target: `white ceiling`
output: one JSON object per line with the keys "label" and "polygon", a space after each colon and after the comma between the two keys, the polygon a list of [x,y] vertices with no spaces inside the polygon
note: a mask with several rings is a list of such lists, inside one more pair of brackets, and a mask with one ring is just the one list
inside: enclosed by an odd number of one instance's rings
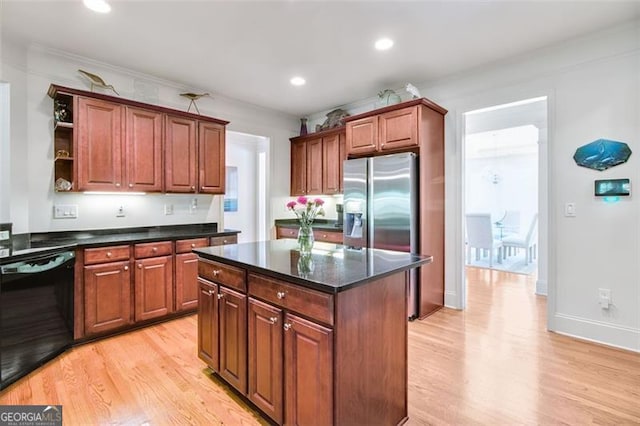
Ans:
{"label": "white ceiling", "polygon": [[[513,56],[521,54],[640,17],[640,1],[519,1],[515,0],[453,1],[318,1],[298,0],[276,1],[111,1],[112,13],[101,16],[84,8],[81,1],[46,1],[0,0],[2,36],[19,43],[35,43],[181,83],[216,94],[301,116],[374,96],[382,89],[403,87],[408,81],[418,85]],[[382,35],[392,38],[396,44],[390,51],[380,52],[373,49],[373,42]],[[294,75],[305,76],[307,84],[301,87],[290,86],[289,79]]]}

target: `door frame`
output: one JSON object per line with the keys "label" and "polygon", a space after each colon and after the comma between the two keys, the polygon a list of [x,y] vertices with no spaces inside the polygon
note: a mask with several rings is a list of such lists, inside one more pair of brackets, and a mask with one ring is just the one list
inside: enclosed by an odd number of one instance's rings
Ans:
{"label": "door frame", "polygon": [[450,188],[453,193],[450,199],[454,204],[453,209],[454,213],[452,229],[454,245],[452,254],[453,261],[451,266],[453,288],[446,292],[447,305],[459,309],[465,309],[467,305],[467,293],[465,263],[465,226],[464,222],[465,202],[465,117],[465,113],[480,109],[546,96],[547,108],[547,125],[546,132],[541,129],[538,157],[538,202],[539,220],[538,243],[538,273],[535,294],[547,296],[547,329],[554,330],[552,313],[555,312],[555,287],[554,283],[555,269],[555,245],[550,240],[550,236],[555,234],[555,223],[550,212],[554,210],[553,203],[553,187],[548,184],[553,173],[553,166],[550,162],[549,146],[552,141],[553,130],[554,92],[548,90],[529,90],[516,93],[502,94],[492,93],[484,98],[460,104],[454,113],[455,125],[455,150],[458,154],[457,161],[452,164],[454,171],[447,176],[453,177]]}

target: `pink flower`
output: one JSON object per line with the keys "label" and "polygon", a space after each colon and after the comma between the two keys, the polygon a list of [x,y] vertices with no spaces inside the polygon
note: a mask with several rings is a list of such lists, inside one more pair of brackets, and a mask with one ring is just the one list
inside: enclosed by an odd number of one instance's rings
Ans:
{"label": "pink flower", "polygon": [[291,201],[286,205],[288,209],[294,209],[296,205],[296,201]]}
{"label": "pink flower", "polygon": [[317,206],[321,206],[325,203],[324,202],[322,199],[318,198],[317,197],[314,201],[314,202]]}
{"label": "pink flower", "polygon": [[308,201],[307,197],[303,196],[299,196],[297,200],[297,203],[304,205],[306,205]]}

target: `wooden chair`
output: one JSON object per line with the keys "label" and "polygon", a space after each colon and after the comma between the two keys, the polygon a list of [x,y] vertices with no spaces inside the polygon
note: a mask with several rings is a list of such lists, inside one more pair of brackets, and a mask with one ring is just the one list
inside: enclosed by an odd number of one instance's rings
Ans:
{"label": "wooden chair", "polygon": [[476,260],[480,260],[480,254],[479,250],[485,250],[489,252],[489,267],[493,266],[492,265],[494,250],[497,250],[497,262],[501,264],[502,258],[502,249],[503,245],[502,241],[494,239],[491,217],[490,213],[482,213],[478,214],[466,214],[467,251],[467,258],[470,263],[471,257],[471,249],[475,247],[476,253]]}

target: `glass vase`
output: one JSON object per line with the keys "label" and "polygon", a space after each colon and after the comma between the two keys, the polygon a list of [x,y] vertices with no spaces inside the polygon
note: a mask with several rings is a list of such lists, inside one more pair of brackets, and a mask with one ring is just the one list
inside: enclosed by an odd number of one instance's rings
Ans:
{"label": "glass vase", "polygon": [[309,225],[301,225],[299,229],[297,241],[298,241],[299,250],[301,254],[310,254],[314,243],[314,236],[312,227]]}

